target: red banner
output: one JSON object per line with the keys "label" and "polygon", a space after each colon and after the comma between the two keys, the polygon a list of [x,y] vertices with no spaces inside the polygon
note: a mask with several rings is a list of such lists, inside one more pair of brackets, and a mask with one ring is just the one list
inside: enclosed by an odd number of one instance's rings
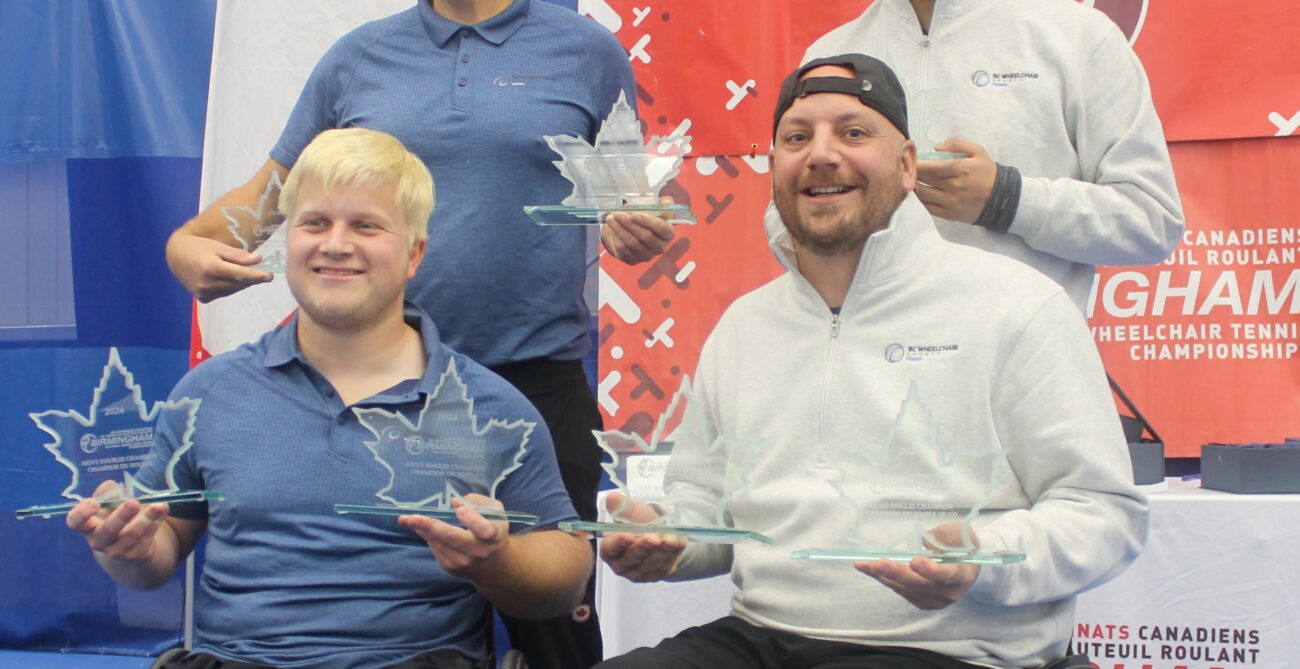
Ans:
{"label": "red banner", "polygon": [[1251,139],[1210,142],[1187,142],[1170,145],[1188,224],[1183,241],[1163,265],[1141,268],[1104,268],[1099,271],[1089,314],[1094,336],[1107,368],[1165,440],[1167,456],[1199,456],[1200,444],[1212,441],[1233,443],[1280,441],[1283,437],[1300,435],[1300,251],[1300,193],[1296,192],[1294,175],[1300,172],[1300,140]]}
{"label": "red banner", "polygon": [[[1103,268],[1098,275],[1090,322],[1107,368],[1166,440],[1166,456],[1198,456],[1201,442],[1270,441],[1300,434],[1300,283],[1296,260],[1300,207],[1294,175],[1300,172],[1300,142],[1289,138],[1300,125],[1300,40],[1287,39],[1279,27],[1300,25],[1300,5],[1259,0],[1234,4],[1213,1],[1087,0],[1108,14],[1130,38],[1147,71],[1171,150],[1188,223],[1186,240],[1165,264],[1147,268]],[[730,301],[779,273],[764,240],[761,217],[771,193],[766,161],[775,91],[815,38],[860,14],[869,3],[858,0],[827,0],[815,6],[796,0],[744,3],[662,0],[649,10],[625,0],[593,0],[582,7],[618,35],[637,69],[640,111],[648,134],[666,134],[681,127],[693,136],[691,155],[670,195],[689,202],[702,221],[695,229],[679,227],[679,238],[665,257],[652,265],[629,268],[611,259],[602,260],[600,401],[609,427],[638,428],[663,409],[681,374],[692,373],[700,346]]]}

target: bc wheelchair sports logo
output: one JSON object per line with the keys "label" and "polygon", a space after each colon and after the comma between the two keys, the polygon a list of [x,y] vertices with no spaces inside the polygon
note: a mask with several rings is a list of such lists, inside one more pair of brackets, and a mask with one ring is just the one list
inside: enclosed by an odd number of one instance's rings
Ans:
{"label": "bc wheelchair sports logo", "polygon": [[1136,43],[1146,18],[1149,0],[1078,0],[1081,4],[1101,11],[1112,19],[1125,35],[1131,45]]}

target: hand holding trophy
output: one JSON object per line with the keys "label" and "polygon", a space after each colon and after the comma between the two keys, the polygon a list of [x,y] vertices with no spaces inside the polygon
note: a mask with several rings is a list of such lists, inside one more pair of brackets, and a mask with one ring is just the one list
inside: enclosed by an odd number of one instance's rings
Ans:
{"label": "hand holding trophy", "polygon": [[[761,440],[711,435],[695,402],[689,377],[683,377],[682,384],[655,425],[648,441],[639,434],[615,430],[595,431],[598,443],[608,457],[603,465],[620,491],[610,494],[612,522],[573,521],[560,523],[560,529],[573,532],[673,535],[703,543],[735,543],[750,541],[771,545],[773,540],[763,534],[730,525],[728,510],[732,499],[747,487],[754,460],[762,445]],[[662,467],[664,474],[663,492],[644,486],[629,485],[627,469],[634,458],[668,453],[667,461],[638,460],[637,466]]]}

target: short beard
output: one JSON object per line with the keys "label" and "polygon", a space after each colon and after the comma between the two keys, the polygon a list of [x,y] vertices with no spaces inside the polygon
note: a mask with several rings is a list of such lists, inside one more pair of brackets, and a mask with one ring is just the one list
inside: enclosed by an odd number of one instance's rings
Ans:
{"label": "short beard", "polygon": [[[798,247],[822,257],[832,257],[860,250],[871,235],[887,228],[894,212],[906,194],[900,187],[892,193],[886,192],[884,183],[872,186],[864,181],[854,185],[867,196],[860,207],[843,213],[836,225],[825,231],[815,232],[799,214],[796,199],[802,189],[809,187],[806,183],[799,184],[794,189],[774,188],[774,202],[788,231]],[[833,215],[834,208],[827,206],[814,208],[810,215],[810,219]],[[886,182],[891,177],[886,174]]]}

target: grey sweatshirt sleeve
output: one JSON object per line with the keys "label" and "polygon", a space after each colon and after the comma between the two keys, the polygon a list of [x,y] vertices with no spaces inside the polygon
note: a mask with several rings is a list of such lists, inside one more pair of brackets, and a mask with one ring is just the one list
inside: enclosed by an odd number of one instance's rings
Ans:
{"label": "grey sweatshirt sleeve", "polygon": [[1006,449],[1009,464],[1031,504],[1030,508],[1007,512],[978,532],[984,548],[1023,551],[1027,561],[1006,567],[984,568],[969,595],[987,603],[1015,606],[1068,598],[1114,577],[1136,558],[1147,535],[1147,499],[1132,483],[1131,467],[1114,403],[1111,398],[1099,357],[1081,316],[1064,294],[1059,292],[1037,312],[1008,350],[993,387],[993,410],[999,438]]}
{"label": "grey sweatshirt sleeve", "polygon": [[1169,255],[1182,238],[1184,218],[1161,122],[1156,114],[1144,69],[1120,32],[1112,26],[1089,58],[1076,71],[1080,89],[1065,97],[1063,112],[1071,128],[1080,171],[1080,179],[1023,176],[1018,209],[1008,232],[1023,238],[1030,247],[1074,262],[1096,265],[1139,265],[1159,262]]}

